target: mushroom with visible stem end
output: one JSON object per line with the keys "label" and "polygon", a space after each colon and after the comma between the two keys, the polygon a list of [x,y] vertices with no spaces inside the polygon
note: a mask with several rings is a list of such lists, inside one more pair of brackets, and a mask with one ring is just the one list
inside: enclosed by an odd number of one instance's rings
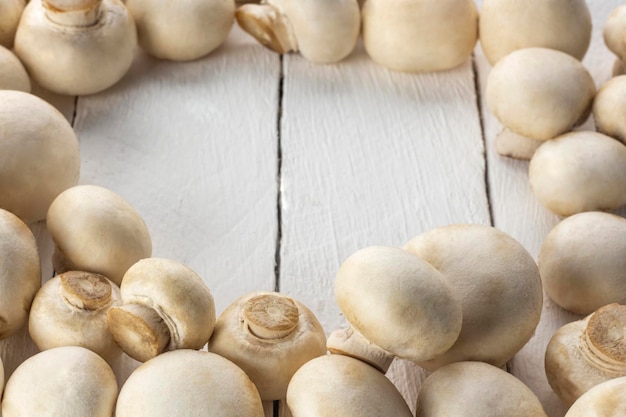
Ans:
{"label": "mushroom with visible stem end", "polygon": [[167,350],[184,349],[200,349],[207,343],[214,329],[216,318],[213,298],[209,290],[200,277],[192,270],[186,266],[173,260],[158,258],[148,258],[135,263],[125,274],[120,287],[123,305],[111,308],[107,315],[108,327],[115,340],[125,353],[136,360],[144,362]]}
{"label": "mushroom with visible stem end", "polygon": [[506,127],[496,136],[495,143],[495,147],[498,154],[517,159],[530,160],[536,151],[545,141],[530,138],[516,133]]}
{"label": "mushroom with visible stem end", "polygon": [[[533,193],[541,204],[557,215],[564,217],[587,211],[603,211],[614,210],[626,204],[626,145],[603,134],[586,131],[577,131],[560,136],[543,144],[534,154],[529,165],[529,181]],[[587,314],[595,310],[597,307],[582,314]]]}
{"label": "mushroom with visible stem end", "polygon": [[[508,136],[501,139],[497,137],[496,142],[508,142],[507,157],[519,154],[526,159],[533,155],[527,149],[527,144],[538,140],[543,141],[554,138],[569,131],[574,127],[584,122],[588,117],[595,92],[595,84],[590,74],[580,62],[566,53],[544,48],[527,48],[517,50],[500,60],[491,71],[487,80],[486,95],[488,105],[491,111],[506,128],[500,135]],[[510,141],[511,132],[517,134],[515,142],[524,144],[518,149],[510,149],[516,144]],[[526,142],[522,141],[523,137],[528,138]]]}
{"label": "mushroom with visible stem end", "polygon": [[626,408],[626,377],[621,377],[606,381],[592,388],[580,397],[570,408],[564,417],[622,417]]}
{"label": "mushroom with visible stem end", "polygon": [[0,90],[15,90],[22,91],[27,93],[31,93],[31,85],[30,80],[25,68],[16,56],[8,49],[0,45]]}
{"label": "mushroom with visible stem end", "polygon": [[295,373],[288,386],[286,402],[293,417],[326,417],[331,416],[354,417],[378,417],[382,416],[411,417],[412,413],[402,396],[391,382],[377,369],[361,361],[351,357],[331,354],[316,358],[306,363]]}
{"label": "mushroom with visible stem end", "polygon": [[158,58],[179,61],[194,60],[210,53],[224,42],[234,22],[235,4],[234,0],[179,0],[175,1],[163,0],[126,0],[126,5],[136,22],[139,46],[150,55]]}
{"label": "mushroom with visible stem end", "polygon": [[129,377],[120,391],[116,408],[116,417],[179,417],[200,416],[223,417],[264,417],[262,402],[254,384],[242,370],[227,359],[212,353],[184,349],[165,353],[146,362],[137,368]]}
{"label": "mushroom with visible stem end", "polygon": [[21,16],[26,5],[26,0],[2,0],[0,3],[0,46],[3,46],[10,49],[13,45],[15,35]]}
{"label": "mushroom with visible stem end", "polygon": [[431,360],[417,362],[427,370],[434,370],[448,363],[463,361],[483,361],[498,367],[502,366],[516,354],[533,335],[540,318],[543,302],[542,284],[538,268],[534,260],[521,244],[507,234],[493,227],[474,224],[459,224],[440,227],[418,235],[407,243],[406,250],[428,262],[444,276],[461,301],[463,322],[459,337],[450,349]]}
{"label": "mushroom with visible stem end", "polygon": [[95,353],[85,348],[74,346],[68,346],[50,349],[39,353],[23,362],[13,373],[7,382],[2,402],[2,417],[51,416],[71,416],[109,417],[113,414],[118,390],[116,379],[112,370],[105,360]]}
{"label": "mushroom with visible stem end", "polygon": [[622,5],[613,10],[605,22],[603,29],[603,38],[606,45],[610,51],[614,53],[617,57],[612,75],[620,75],[624,73],[624,61],[626,58],[626,5]]}
{"label": "mushroom with visible stem end", "polygon": [[425,261],[402,249],[382,246],[374,246],[357,251],[344,261],[337,273],[334,285],[334,291],[336,302],[352,328],[341,335],[336,334],[329,339],[328,347],[331,352],[354,356],[386,372],[393,356],[414,361],[428,360],[445,352],[453,345],[459,334],[462,319],[460,303],[458,297],[443,275]]}
{"label": "mushroom with visible stem end", "polygon": [[574,215],[558,223],[547,235],[542,245],[538,258],[539,268],[546,293],[559,306],[569,311],[579,314],[590,314],[601,307],[611,303],[626,304],[626,219],[612,214],[597,212],[586,212]]}
{"label": "mushroom with visible stem end", "polygon": [[91,185],[79,185],[66,190],[57,197],[50,206],[47,216],[47,227],[56,246],[53,260],[55,271],[59,273],[71,270],[77,270],[97,273],[105,276],[119,286],[123,276],[132,265],[141,259],[151,256],[152,244],[149,232],[142,218],[127,201],[117,194],[103,187]]}
{"label": "mushroom with visible stem end", "polygon": [[626,121],[623,116],[626,111],[626,75],[622,75],[613,78],[604,84],[598,91],[594,99],[593,106],[593,111],[594,119],[597,131],[606,135],[614,138],[626,144]]}
{"label": "mushroom with visible stem end", "polygon": [[456,362],[440,368],[427,377],[421,387],[417,398],[416,417],[436,417],[443,416],[466,417],[490,416],[525,417],[547,417],[539,400],[533,392],[517,378],[501,369],[482,362]]}
{"label": "mushroom with visible stem end", "polygon": [[128,71],[134,58],[134,53],[137,42],[136,28],[133,20],[123,3],[118,0],[31,0],[25,9],[15,37],[15,52],[24,64],[33,80],[44,88],[57,93],[69,95],[85,95],[100,92],[118,82]]}
{"label": "mushroom with visible stem end", "polygon": [[626,376],[626,339],[623,332],[626,327],[626,305],[610,304],[599,309],[591,315],[581,320],[564,325],[552,336],[546,350],[545,359],[545,369],[548,381],[553,390],[562,401],[569,407],[582,395],[593,387],[607,380]]}
{"label": "mushroom with visible stem end", "polygon": [[362,13],[363,26],[362,31],[364,45],[367,52],[374,61],[392,70],[411,72],[427,72],[448,70],[458,66],[467,60],[474,49],[478,36],[478,12],[475,2],[471,0],[368,0],[363,4]]}
{"label": "mushroom with visible stem end", "polygon": [[354,0],[267,0],[259,4],[248,4],[237,8],[236,17],[239,25],[263,45],[281,54],[293,51],[300,52],[305,58],[314,63],[323,64],[335,63],[345,58],[353,51],[358,38],[360,27],[360,15],[358,3]]}
{"label": "mushroom with visible stem end", "polygon": [[0,90],[0,159],[0,208],[11,211],[27,223],[44,219],[51,203],[60,193],[78,182],[80,166],[79,144],[72,127],[62,114],[50,104],[35,96],[21,91]]}
{"label": "mushroom with visible stem end", "polygon": [[59,275],[46,282],[38,292],[33,301],[29,317],[29,334],[39,349],[43,350],[63,346],[80,346],[88,349],[98,354],[110,364],[122,353],[107,328],[106,315],[110,308],[121,304],[120,289],[102,275],[86,272],[70,271]]}
{"label": "mushroom with visible stem end", "polygon": [[488,61],[493,65],[505,56],[518,49],[537,47],[554,49],[568,54],[581,61],[590,45],[592,26],[592,19],[585,0],[484,0],[481,5],[479,25],[480,39],[482,48]]}
{"label": "mushroom with visible stem end", "polygon": [[292,376],[303,364],[316,357],[326,355],[326,337],[323,328],[312,312],[300,302],[278,293],[257,292],[241,297],[228,307],[218,318],[208,346],[209,351],[220,355],[230,360],[240,367],[251,379],[256,386],[263,401],[278,400],[285,398],[288,383]]}

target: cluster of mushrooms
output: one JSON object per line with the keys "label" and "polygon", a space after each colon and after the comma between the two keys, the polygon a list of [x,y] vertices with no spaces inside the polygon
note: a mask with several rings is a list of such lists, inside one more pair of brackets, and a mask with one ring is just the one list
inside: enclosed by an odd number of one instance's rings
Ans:
{"label": "cluster of mushrooms", "polygon": [[[404,399],[384,375],[394,358],[410,360],[432,372],[421,388],[416,404],[417,416],[546,416],[535,394],[502,368],[532,337],[541,314],[543,289],[562,308],[587,317],[560,328],[546,350],[546,376],[555,393],[570,407],[567,417],[609,417],[626,405],[626,219],[604,212],[626,205],[626,76],[617,76],[598,90],[581,61],[590,43],[591,19],[584,0],[484,0],[479,17],[473,0],[367,0],[361,4],[355,0],[270,0],[236,7],[233,0],[183,2],[131,0],[0,0],[0,135],[0,337],[10,336],[25,324],[41,352],[25,361],[8,379],[2,401],[3,416],[66,415],[71,400],[74,416],[263,416],[262,401],[285,400],[294,417],[412,415]],[[100,186],[78,185],[80,162],[78,141],[68,121],[48,103],[28,93],[31,79],[48,90],[71,95],[95,94],[118,82],[130,68],[137,45],[159,59],[192,60],[207,55],[223,42],[235,20],[262,44],[280,53],[297,51],[314,63],[335,63],[352,53],[360,33],[371,59],[393,70],[413,72],[440,71],[458,66],[470,56],[478,39],[492,68],[487,81],[487,103],[504,128],[495,141],[499,154],[529,160],[529,181],[540,203],[564,218],[546,237],[537,263],[516,240],[495,228],[476,225],[452,225],[425,232],[400,247],[366,247],[347,258],[336,274],[334,293],[348,326],[328,335],[308,307],[281,293],[261,292],[244,295],[217,317],[211,292],[195,271],[172,259],[153,258],[150,234],[140,215],[119,195]],[[53,260],[56,276],[41,286],[40,260],[34,237],[26,224],[45,219],[56,248]],[[626,5],[613,12],[604,28],[605,43],[617,56],[616,74],[626,59]],[[111,365],[124,354],[142,363],[119,389]],[[593,114],[599,133],[572,130]],[[44,369],[57,378],[39,378]]]}

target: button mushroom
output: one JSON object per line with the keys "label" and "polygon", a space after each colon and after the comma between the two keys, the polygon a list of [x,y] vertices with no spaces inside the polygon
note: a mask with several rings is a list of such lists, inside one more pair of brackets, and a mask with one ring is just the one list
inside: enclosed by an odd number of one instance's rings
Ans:
{"label": "button mushroom", "polygon": [[615,54],[618,58],[615,64],[613,74],[616,75],[624,73],[624,59],[626,59],[626,5],[622,5],[613,10],[607,19],[603,28],[603,38],[605,43],[609,50]]}
{"label": "button mushroom", "polygon": [[[499,60],[489,74],[486,90],[487,103],[491,111],[504,126],[519,135],[535,140],[548,140],[569,131],[587,118],[595,92],[595,84],[589,73],[579,61],[563,52],[542,48],[528,48],[518,50]],[[531,156],[526,152],[519,151],[523,155]],[[507,137],[497,140],[506,141]]]}
{"label": "button mushroom", "polygon": [[13,45],[15,34],[23,11],[26,5],[26,0],[4,0],[0,2],[0,45],[10,49]]}
{"label": "button mushroom", "polygon": [[209,343],[209,350],[230,360],[240,367],[251,379],[259,391],[262,401],[284,399],[288,383],[295,372],[306,362],[316,357],[326,354],[326,338],[324,330],[312,312],[301,303],[282,294],[259,292],[241,297],[228,307],[219,317]]}
{"label": "button mushroom", "polygon": [[71,346],[55,348],[41,352],[23,362],[14,372],[7,382],[2,402],[2,417],[21,417],[44,416],[58,417],[67,416],[110,417],[114,410],[118,388],[114,374],[110,367],[100,356],[89,350],[81,347]]}
{"label": "button mushroom", "polygon": [[153,0],[127,0],[126,5],[136,21],[139,45],[149,54],[158,58],[180,61],[193,60],[208,54],[222,44],[226,38],[234,22],[235,4],[234,0],[189,0],[185,1]]}
{"label": "button mushroom", "polygon": [[118,357],[121,352],[107,328],[106,314],[111,307],[122,304],[119,288],[105,277],[93,273],[74,271],[69,271],[53,278],[45,283],[36,295],[31,307],[29,318],[29,332],[32,339],[40,350],[63,346],[80,346],[88,349],[98,354],[110,363]]}
{"label": "button mushroom", "polygon": [[356,359],[341,355],[326,355],[314,359],[303,365],[295,374],[289,384],[286,398],[288,407],[293,417],[326,417],[331,416],[354,417],[378,417],[383,416],[406,417],[412,417],[411,411],[403,398],[394,385],[379,371],[367,364]]}
{"label": "button mushroom", "polygon": [[484,0],[481,7],[479,28],[481,45],[487,59],[493,65],[503,57],[518,49],[536,47],[548,48],[561,51],[570,55],[581,61],[590,45],[592,26],[591,14],[584,0]]}
{"label": "button mushroom", "polygon": [[457,295],[442,275],[429,264],[411,253],[398,248],[375,246],[357,251],[344,261],[336,275],[334,291],[336,301],[351,327],[346,334],[332,336],[328,345],[331,352],[346,354],[363,360],[385,372],[393,356],[414,361],[424,361],[442,354],[454,344],[461,328],[461,306]]}
{"label": "button mushroom", "polygon": [[264,413],[261,400],[254,385],[243,371],[231,362],[216,354],[191,350],[178,350],[165,353],[148,361],[137,368],[126,381],[120,392],[116,408],[116,417],[179,417],[200,416],[223,417],[263,417]]}
{"label": "button mushroom", "polygon": [[325,64],[338,62],[350,54],[356,45],[360,28],[360,12],[357,0],[265,0],[260,4],[247,4],[237,8],[236,17],[239,25],[263,45],[281,54],[293,51],[300,52],[305,58],[314,63]]}
{"label": "button mushroom", "polygon": [[444,366],[430,375],[421,386],[417,400],[416,417],[438,417],[443,416],[466,417],[489,416],[526,417],[547,417],[539,400],[533,392],[514,376],[494,366],[480,362],[459,362]]}
{"label": "button mushroom", "polygon": [[167,350],[182,349],[200,349],[208,342],[215,325],[215,308],[212,295],[200,277],[188,267],[173,260],[157,258],[148,258],[135,263],[125,274],[120,287],[123,305],[109,309],[107,320],[109,330],[122,350],[134,359],[143,362]]}
{"label": "button mushroom", "polygon": [[417,236],[406,244],[407,250],[430,263],[446,278],[461,300],[463,320],[461,332],[454,345],[446,352],[431,360],[418,362],[426,369],[433,370],[448,363],[469,360],[486,362],[498,367],[502,366],[518,352],[532,336],[540,318],[543,300],[541,280],[537,266],[530,254],[514,239],[500,230],[488,226],[467,224],[440,227]]}
{"label": "button mushroom", "polygon": [[579,314],[590,314],[602,306],[612,303],[626,304],[626,219],[610,214],[598,212],[586,212],[571,216],[557,224],[547,235],[542,245],[538,259],[539,268],[546,292],[553,301],[566,310]]}
{"label": "button mushroom", "polygon": [[31,86],[29,77],[24,67],[17,57],[8,49],[0,45],[0,90],[16,90],[29,93],[31,90]]}
{"label": "button mushroom", "polygon": [[566,134],[545,143],[534,153],[529,165],[529,180],[532,191],[540,203],[559,216],[567,216],[586,211],[604,211],[616,209],[626,204],[626,146],[618,141],[599,133],[583,131]]}
{"label": "button mushroom", "polygon": [[626,377],[621,377],[604,382],[592,388],[578,399],[567,412],[565,417],[618,417],[623,416],[626,408]]}
{"label": "button mushroom", "polygon": [[59,195],[50,206],[47,217],[47,227],[56,246],[54,260],[54,266],[57,273],[73,270],[85,271],[99,273],[119,285],[128,268],[138,261],[151,255],[152,243],[147,227],[138,213],[120,196],[106,188],[90,185],[81,185],[70,188]]}
{"label": "button mushroom", "polygon": [[115,84],[126,74],[132,62],[137,41],[135,24],[123,3],[118,0],[31,0],[25,9],[15,37],[15,51],[26,67],[33,80],[46,89],[57,93],[71,95],[83,95],[97,93]]}
{"label": "button mushroom", "polygon": [[44,219],[51,203],[60,193],[78,182],[80,165],[79,145],[74,131],[63,115],[51,105],[36,96],[19,91],[0,90],[0,159],[0,207],[12,212],[27,223]]}
{"label": "button mushroom", "polygon": [[449,0],[445,1],[435,0],[367,0],[363,6],[362,12],[364,45],[367,52],[374,61],[393,70],[409,72],[421,72],[440,71],[453,68],[464,62],[471,54],[478,38],[478,12],[474,0]]}
{"label": "button mushroom", "polygon": [[594,120],[598,131],[606,135],[617,139],[623,143],[626,143],[626,121],[623,116],[626,111],[626,75],[622,75],[611,79],[601,87],[594,98],[593,107]]}
{"label": "button mushroom", "polygon": [[545,361],[545,369],[549,384],[557,395],[569,406],[583,394],[593,387],[609,379],[626,376],[626,339],[624,333],[626,326],[626,306],[615,304],[610,304],[599,309],[594,313],[583,320],[570,323],[562,327],[552,336],[546,350]]}

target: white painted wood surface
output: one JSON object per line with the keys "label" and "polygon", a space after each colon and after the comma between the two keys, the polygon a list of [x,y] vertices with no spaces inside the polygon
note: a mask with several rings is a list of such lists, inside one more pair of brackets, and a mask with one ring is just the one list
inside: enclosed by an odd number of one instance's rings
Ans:
{"label": "white painted wood surface", "polygon": [[[152,234],[155,255],[185,262],[203,277],[216,299],[218,313],[239,296],[254,290],[279,290],[306,303],[316,314],[328,332],[346,324],[332,297],[333,276],[343,260],[358,249],[371,245],[401,245],[420,232],[451,223],[492,224],[519,240],[536,259],[544,236],[559,220],[536,202],[528,186],[527,163],[497,156],[492,142],[501,127],[486,107],[483,93],[490,68],[478,45],[474,58],[454,70],[435,74],[403,74],[389,71],[371,62],[361,44],[345,61],[333,66],[315,66],[294,53],[281,58],[261,47],[235,27],[225,45],[204,59],[188,63],[161,62],[139,53],[129,74],[118,85],[100,94],[79,98],[55,96],[37,89],[37,93],[57,106],[74,125],[81,144],[82,160],[81,182],[102,185],[122,195],[142,214]],[[559,326],[576,318],[560,309],[545,296],[543,316],[534,338],[509,364],[508,368],[537,394],[550,417],[562,417],[565,410],[547,384],[543,370],[543,353],[550,336]],[[615,0],[588,0],[594,19],[594,39],[584,62],[599,86],[609,77],[614,58],[603,45],[600,28],[609,12],[623,2]],[[416,394],[426,373],[414,364],[397,360],[388,373],[414,411]],[[37,352],[25,331],[0,343],[0,351],[8,376],[23,359]],[[52,275],[51,262],[52,245],[43,223],[31,225],[40,245],[44,281]],[[115,367],[122,383],[136,363],[126,358]],[[272,404],[266,404],[266,415],[272,416]],[[279,415],[289,416],[284,406]],[[593,129],[592,121],[582,128]]]}

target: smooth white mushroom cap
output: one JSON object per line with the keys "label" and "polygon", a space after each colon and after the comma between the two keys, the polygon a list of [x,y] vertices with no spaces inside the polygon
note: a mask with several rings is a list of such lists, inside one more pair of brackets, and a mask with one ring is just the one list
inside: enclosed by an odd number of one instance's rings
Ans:
{"label": "smooth white mushroom cap", "polygon": [[178,350],[162,354],[144,363],[131,374],[120,391],[116,408],[116,417],[181,417],[200,416],[223,417],[263,417],[264,413],[262,403],[256,387],[243,371],[231,362],[216,354],[191,350]]}
{"label": "smooth white mushroom cap", "polygon": [[19,91],[0,90],[0,159],[0,207],[12,212],[27,223],[44,219],[51,203],[60,193],[78,182],[80,166],[79,144],[73,129],[63,115],[51,105],[36,96]]}
{"label": "smooth white mushroom cap", "polygon": [[17,57],[8,49],[0,45],[0,90],[16,90],[29,93],[31,90],[31,85],[29,77],[24,67]]}
{"label": "smooth white mushroom cap", "polygon": [[2,402],[2,417],[58,416],[69,417],[111,417],[114,410],[118,389],[114,374],[110,367],[100,356],[85,348],[73,347],[59,347],[41,352],[23,362],[14,372],[7,382]]}
{"label": "smooth white mushroom cap", "polygon": [[461,327],[461,306],[457,294],[443,275],[425,261],[402,249],[390,247],[374,246],[357,251],[344,261],[337,273],[334,285],[335,299],[349,324],[368,340],[393,355],[415,361],[430,359],[445,352],[453,345],[459,334]]}
{"label": "smooth white mushroom cap", "polygon": [[150,55],[163,59],[182,61],[197,59],[210,53],[224,42],[234,22],[235,8],[235,0],[127,0],[126,5],[135,20],[137,27],[139,45]]}
{"label": "smooth white mushroom cap", "polygon": [[412,72],[442,71],[456,67],[465,61],[471,55],[478,37],[478,12],[474,0],[367,0],[363,6],[362,12],[364,45],[367,52],[374,61],[393,70]]}
{"label": "smooth white mushroom cap", "polygon": [[545,143],[537,149],[529,164],[529,178],[531,189],[540,203],[559,216],[567,216],[586,211],[601,211],[617,209],[626,203],[626,146],[618,141],[599,133],[584,131],[579,131],[566,134]]}
{"label": "smooth white mushroom cap", "polygon": [[626,219],[615,215],[598,212],[587,212],[574,215],[558,223],[547,235],[542,245],[538,259],[539,268],[546,292],[560,307],[578,314],[589,314],[603,306],[612,303],[626,304]]}
{"label": "smooth white mushroom cap", "polygon": [[26,0],[3,0],[0,4],[0,45],[10,49],[13,46],[14,38],[23,10],[26,5]]}
{"label": "smooth white mushroom cap", "polygon": [[621,377],[604,382],[591,389],[579,398],[566,413],[565,417],[618,417],[622,416],[626,407],[626,377]]}
{"label": "smooth white mushroom cap", "polygon": [[595,93],[595,84],[589,73],[579,61],[565,53],[547,48],[528,48],[515,51],[498,61],[489,74],[487,81],[486,94],[488,107],[502,124],[518,134],[534,139],[543,140],[551,139],[572,129],[586,113],[590,107]]}
{"label": "smooth white mushroom cap", "polygon": [[606,45],[610,51],[617,55],[620,60],[623,60],[626,56],[626,5],[622,5],[613,10],[605,22],[603,29],[603,38]]}
{"label": "smooth white mushroom cap", "polygon": [[484,0],[481,5],[479,27],[481,45],[487,59],[493,65],[503,57],[518,49],[536,47],[548,48],[561,51],[570,55],[581,61],[590,45],[592,26],[591,14],[584,0]]}
{"label": "smooth white mushroom cap", "polygon": [[600,132],[606,135],[617,139],[623,143],[626,143],[626,118],[623,116],[626,112],[626,74],[612,78],[599,89],[594,99],[593,106],[593,112],[596,129]]}
{"label": "smooth white mushroom cap", "polygon": [[514,376],[494,366],[480,362],[459,362],[444,366],[433,373],[425,380],[420,389],[417,400],[416,417],[438,417],[443,416],[466,417],[490,416],[497,417],[503,416],[510,417],[547,417],[538,398],[530,389]]}
{"label": "smooth white mushroom cap", "polygon": [[369,365],[356,359],[341,355],[326,355],[312,360],[303,365],[294,375],[288,386],[286,402],[293,417],[327,417],[331,416],[354,417],[378,417],[382,416],[411,417],[412,413],[402,396],[391,382],[380,372]]}
{"label": "smooth white mushroom cap", "polygon": [[500,230],[488,226],[467,224],[440,227],[417,236],[407,243],[406,249],[433,265],[447,280],[460,299],[462,307],[463,322],[460,334],[454,345],[446,352],[432,360],[419,362],[420,366],[433,370],[448,363],[469,360],[486,362],[499,367],[503,365],[523,347],[533,334],[540,318],[543,300],[542,286],[538,268],[532,257],[519,242]]}

